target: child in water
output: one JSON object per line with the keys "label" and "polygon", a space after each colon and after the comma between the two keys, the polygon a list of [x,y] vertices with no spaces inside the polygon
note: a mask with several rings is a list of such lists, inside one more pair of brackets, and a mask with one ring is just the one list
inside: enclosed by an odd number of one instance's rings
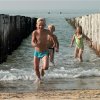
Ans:
{"label": "child in water", "polygon": [[82,56],[84,48],[83,38],[87,38],[85,39],[91,42],[92,42],[86,35],[82,33],[82,27],[81,26],[77,26],[76,31],[72,38],[71,43],[71,48],[75,40],[76,45],[75,50],[75,58],[78,58],[79,62],[82,62],[83,60]]}
{"label": "child in water", "polygon": [[53,37],[55,42],[56,42],[55,46],[53,46],[53,42],[51,41],[49,41],[49,54],[50,62],[54,65],[55,65],[54,62],[54,55],[55,51],[58,52],[59,52],[59,44],[56,34],[55,36],[53,32],[55,31],[55,26],[51,24],[52,25],[48,25],[48,30],[49,30]]}
{"label": "child in water", "polygon": [[[36,24],[37,29],[32,32],[32,38],[31,42],[32,46],[35,50],[34,51],[34,56],[33,60],[34,66],[34,70],[37,77],[35,82],[41,83],[41,77],[43,77],[45,73],[44,74],[45,70],[47,70],[49,66],[49,60],[48,53],[49,55],[48,48],[48,35],[49,37],[53,42],[52,41],[53,46],[55,44],[53,40],[54,40],[52,35],[51,34],[49,30],[45,29],[46,22],[44,18],[38,18]],[[40,68],[40,60],[43,62],[41,67],[41,71]]]}

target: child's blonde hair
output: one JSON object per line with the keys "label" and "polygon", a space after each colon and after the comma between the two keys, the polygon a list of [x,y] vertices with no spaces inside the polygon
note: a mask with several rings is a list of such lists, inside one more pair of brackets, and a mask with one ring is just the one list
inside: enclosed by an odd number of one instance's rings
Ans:
{"label": "child's blonde hair", "polygon": [[38,18],[36,23],[41,22],[41,21],[44,22],[45,26],[46,24],[45,18]]}
{"label": "child's blonde hair", "polygon": [[48,29],[50,29],[54,31],[55,31],[55,26],[53,24],[49,24],[51,25],[48,25]]}

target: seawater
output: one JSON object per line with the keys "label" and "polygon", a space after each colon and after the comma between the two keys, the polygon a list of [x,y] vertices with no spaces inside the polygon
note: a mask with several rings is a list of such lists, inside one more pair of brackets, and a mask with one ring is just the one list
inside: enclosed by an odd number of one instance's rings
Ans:
{"label": "seawater", "polygon": [[[50,64],[49,70],[46,71],[44,78],[45,84],[49,84],[47,85],[53,84],[53,88],[52,86],[51,88],[60,89],[65,89],[66,85],[67,85],[67,89],[76,89],[85,88],[83,87],[77,85],[80,81],[80,79],[87,79],[87,82],[89,81],[91,83],[88,79],[92,79],[93,82],[98,79],[99,76],[100,78],[100,59],[95,53],[92,49],[91,50],[85,42],[85,47],[83,57],[84,62],[80,63],[75,59],[74,58],[74,50],[75,46],[71,48],[69,45],[70,45],[71,38],[74,32],[74,29],[69,25],[65,19],[65,18],[69,18],[83,15],[81,14],[58,14],[60,13],[55,14],[51,14],[43,13],[44,14],[37,13],[39,14],[35,13],[37,14],[32,14],[27,16],[34,17],[42,17],[46,18],[46,21],[47,25],[50,24],[54,24],[56,29],[55,33],[58,38],[59,44],[60,44],[60,48],[58,53],[55,53],[55,66],[53,66]],[[19,48],[12,53],[12,55],[9,55],[7,59],[7,61],[2,64],[0,64],[0,82],[4,84],[5,81],[9,83],[10,84],[6,86],[8,87],[13,87],[13,84],[15,84],[14,87],[16,91],[20,90],[31,89],[31,86],[36,77],[35,78],[35,73],[33,67],[33,54],[34,50],[31,45],[31,34],[28,38],[24,39]],[[97,81],[94,88],[98,87],[100,82]],[[90,87],[89,86],[85,86],[86,89],[87,87],[91,88],[92,88],[91,84]],[[65,86],[61,85],[64,84],[65,84]],[[6,85],[2,86],[5,87]],[[50,90],[50,86],[47,86],[49,87]],[[22,82],[22,83],[20,82],[21,80]],[[44,86],[41,87],[44,88]],[[29,86],[30,83],[31,85]],[[34,84],[33,87],[34,89]],[[5,90],[6,92],[6,87]],[[58,85],[57,83],[58,81]],[[97,84],[98,82],[98,86]],[[17,85],[17,89],[16,87]]]}

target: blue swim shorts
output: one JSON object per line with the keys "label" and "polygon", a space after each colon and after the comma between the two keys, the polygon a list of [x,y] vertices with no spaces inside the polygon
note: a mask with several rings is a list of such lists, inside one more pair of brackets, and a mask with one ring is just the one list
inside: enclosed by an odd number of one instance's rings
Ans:
{"label": "blue swim shorts", "polygon": [[35,50],[34,52],[34,56],[40,59],[44,57],[44,56],[48,56],[49,52],[47,51],[40,52]]}

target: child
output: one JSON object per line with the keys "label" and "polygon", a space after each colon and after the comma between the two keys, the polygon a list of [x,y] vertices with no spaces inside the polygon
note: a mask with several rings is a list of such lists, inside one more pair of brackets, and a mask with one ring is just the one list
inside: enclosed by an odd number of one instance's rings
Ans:
{"label": "child", "polygon": [[86,35],[82,34],[82,27],[80,26],[79,25],[76,29],[76,31],[72,38],[71,43],[71,47],[73,44],[75,39],[76,46],[75,49],[75,58],[79,58],[78,59],[81,63],[83,60],[82,56],[84,48],[83,38],[87,38],[85,39],[91,42],[92,42]]}
{"label": "child", "polygon": [[57,52],[59,52],[59,43],[56,35],[53,34],[53,33],[55,30],[55,26],[51,24],[52,25],[48,25],[48,29],[51,33],[53,37],[55,42],[56,42],[55,46],[54,47],[52,41],[50,41],[49,46],[49,54],[50,62],[54,65],[55,65],[54,62],[54,54],[55,50]]}
{"label": "child", "polygon": [[[53,38],[49,30],[45,29],[45,27],[46,23],[44,18],[38,18],[37,21],[36,25],[37,29],[32,32],[32,38],[31,42],[32,46],[35,50],[34,51],[34,69],[37,77],[36,82],[39,82],[40,84],[41,80],[41,76],[44,76],[44,70],[47,70],[49,65],[49,60],[48,53],[49,55],[48,48],[48,35],[53,41]],[[39,69],[40,68],[39,65],[40,67],[39,63],[40,65],[40,60],[44,61],[43,62],[43,64],[41,68],[41,73]],[[53,46],[55,44],[54,42]]]}

